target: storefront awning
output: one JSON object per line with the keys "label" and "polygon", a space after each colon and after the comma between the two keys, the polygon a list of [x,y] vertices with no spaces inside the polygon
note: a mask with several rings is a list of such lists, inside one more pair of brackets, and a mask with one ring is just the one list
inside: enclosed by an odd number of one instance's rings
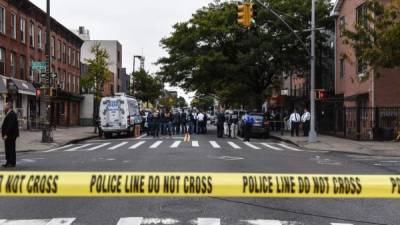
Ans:
{"label": "storefront awning", "polygon": [[14,82],[18,89],[18,93],[21,94],[36,96],[36,90],[35,88],[30,82],[22,80],[14,79],[11,80]]}

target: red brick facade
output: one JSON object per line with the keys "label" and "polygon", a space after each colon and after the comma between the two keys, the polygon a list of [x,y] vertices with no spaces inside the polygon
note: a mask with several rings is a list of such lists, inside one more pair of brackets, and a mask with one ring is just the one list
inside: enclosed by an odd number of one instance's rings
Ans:
{"label": "red brick facade", "polygon": [[383,69],[377,72],[381,75],[378,78],[371,75],[366,79],[360,79],[363,77],[358,73],[357,62],[354,49],[349,45],[344,43],[344,38],[341,33],[341,27],[344,26],[348,29],[353,29],[357,19],[357,10],[364,2],[364,0],[338,0],[335,6],[336,32],[336,61],[335,59],[336,72],[335,76],[336,80],[336,94],[344,94],[344,106],[351,106],[385,107],[390,106],[400,106],[400,87],[400,69]]}
{"label": "red brick facade", "polygon": [[[0,47],[5,53],[5,68],[0,74],[7,77],[12,77],[34,83],[37,88],[41,82],[40,73],[30,70],[32,61],[46,61],[45,49],[46,43],[46,14],[40,9],[27,0],[0,0],[0,10],[4,8],[5,16],[5,32],[0,33]],[[57,73],[57,77],[52,83],[53,87],[58,87],[61,91],[70,97],[60,96],[54,101],[53,114],[56,123],[62,125],[77,125],[79,122],[79,99],[78,95],[80,92],[80,48],[83,43],[81,39],[55,20],[52,18],[51,27],[51,38],[52,72]],[[44,114],[35,112],[36,115],[25,115],[28,117],[36,117]],[[29,96],[29,101],[38,101],[35,97]],[[28,109],[28,114],[33,109]],[[31,104],[37,104],[30,102],[27,107]],[[14,58],[16,63],[12,63]]]}

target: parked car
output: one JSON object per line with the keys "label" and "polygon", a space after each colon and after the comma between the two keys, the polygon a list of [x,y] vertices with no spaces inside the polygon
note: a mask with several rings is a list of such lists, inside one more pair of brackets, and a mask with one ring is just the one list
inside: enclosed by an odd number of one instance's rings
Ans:
{"label": "parked car", "polygon": [[[260,113],[250,113],[249,115],[254,118],[254,123],[252,128],[252,132],[251,136],[260,136],[264,138],[268,138],[269,136],[270,125],[268,120],[264,114]],[[242,115],[241,118],[238,123],[238,135],[243,137],[244,135],[244,122],[243,124],[244,115]]]}
{"label": "parked car", "polygon": [[139,106],[137,101],[132,97],[128,96],[123,93],[117,93],[113,96],[101,98],[99,113],[100,123],[100,128],[106,138],[110,138],[114,134],[119,135],[123,133],[128,134],[133,134],[136,125],[140,125],[142,122],[142,118],[139,111]]}

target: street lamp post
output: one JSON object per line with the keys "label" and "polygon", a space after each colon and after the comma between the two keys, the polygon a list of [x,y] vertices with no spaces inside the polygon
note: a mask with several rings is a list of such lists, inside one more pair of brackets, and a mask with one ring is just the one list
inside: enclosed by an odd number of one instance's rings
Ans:
{"label": "street lamp post", "polygon": [[310,110],[311,114],[310,129],[309,135],[308,142],[313,143],[317,141],[317,134],[315,128],[316,115],[315,102],[315,30],[316,26],[315,9],[315,0],[312,0],[312,9],[311,30],[311,58],[310,62],[311,66],[310,71],[311,69],[310,84],[311,88],[310,93]]}

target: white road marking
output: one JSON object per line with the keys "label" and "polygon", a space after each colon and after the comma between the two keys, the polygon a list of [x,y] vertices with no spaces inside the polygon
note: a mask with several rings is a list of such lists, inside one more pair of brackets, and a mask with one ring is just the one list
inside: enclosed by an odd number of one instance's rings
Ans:
{"label": "white road marking", "polygon": [[260,148],[248,142],[242,142],[249,147],[254,149],[259,150]]}
{"label": "white road marking", "polygon": [[67,152],[72,152],[77,150],[80,149],[87,147],[93,144],[86,144],[84,145],[78,146],[64,151]]}
{"label": "white road marking", "polygon": [[100,148],[104,147],[112,143],[108,142],[108,143],[104,143],[100,145],[93,147],[89,149],[86,150],[88,151],[93,151]]}
{"label": "white road marking", "polygon": [[69,144],[71,145],[68,145],[57,148],[45,151],[43,152],[52,152],[66,148],[74,146],[72,145],[74,144]]}
{"label": "white road marking", "polygon": [[140,139],[148,135],[146,134],[144,134],[140,136],[135,139]]}
{"label": "white road marking", "polygon": [[154,149],[158,147],[163,141],[156,141],[152,146],[151,144],[150,149]]}
{"label": "white road marking", "polygon": [[[277,220],[245,220],[242,222],[247,222],[248,224],[255,225],[283,225],[283,223]],[[287,224],[286,222],[285,224]]]}
{"label": "white road marking", "polygon": [[142,217],[128,217],[126,218],[120,218],[120,219],[117,224],[118,225],[141,225],[141,223],[143,219]]}
{"label": "white road marking", "polygon": [[131,146],[129,149],[135,149],[144,144],[146,141],[141,141]]}
{"label": "white road marking", "polygon": [[179,221],[174,219],[168,218],[144,218],[142,221],[141,225],[159,224],[168,225],[175,224],[179,223]]}
{"label": "white road marking", "polygon": [[129,143],[127,142],[123,142],[121,143],[116,145],[112,147],[108,148],[108,150],[114,150],[127,144]]}
{"label": "white road marking", "polygon": [[169,147],[172,148],[177,148],[181,143],[181,141],[176,141]]}
{"label": "white road marking", "polygon": [[219,146],[218,143],[215,141],[210,141],[210,145],[211,144],[213,148],[221,148],[220,144]]}
{"label": "white road marking", "polygon": [[45,225],[68,225],[72,224],[75,220],[75,218],[55,218],[53,219]]}
{"label": "white road marking", "polygon": [[331,225],[352,225],[354,224],[344,223],[331,223]]}
{"label": "white road marking", "polygon": [[280,146],[287,149],[294,151],[302,152],[304,150],[302,150],[288,146],[284,144],[277,144]]}
{"label": "white road marking", "polygon": [[220,225],[220,219],[218,218],[198,218],[197,220],[197,224],[200,225]]}
{"label": "white road marking", "polygon": [[0,220],[0,224],[2,224],[7,220]]}
{"label": "white road marking", "polygon": [[281,149],[266,143],[262,143],[260,144],[268,148],[279,151],[283,151],[283,149]]}
{"label": "white road marking", "polygon": [[197,141],[192,141],[192,147],[199,147],[199,142]]}
{"label": "white road marking", "polygon": [[229,146],[230,145],[235,149],[240,149],[242,148],[233,142],[228,142]]}
{"label": "white road marking", "polygon": [[7,220],[2,223],[0,223],[2,225],[45,225],[51,220],[47,219],[44,219],[40,220],[8,220],[7,222]]}

